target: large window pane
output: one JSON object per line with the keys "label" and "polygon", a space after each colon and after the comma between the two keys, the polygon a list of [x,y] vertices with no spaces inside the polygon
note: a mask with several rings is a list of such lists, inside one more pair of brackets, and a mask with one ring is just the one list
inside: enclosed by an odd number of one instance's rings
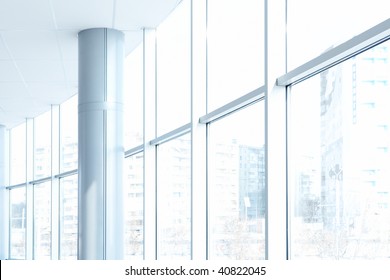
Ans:
{"label": "large window pane", "polygon": [[64,172],[76,169],[78,168],[78,97],[79,96],[75,95],[60,106],[60,146],[60,172]]}
{"label": "large window pane", "polygon": [[51,110],[34,119],[34,179],[38,179],[50,176],[51,174]]}
{"label": "large window pane", "polygon": [[208,52],[208,111],[211,111],[263,85],[264,81],[264,0],[208,0],[207,40]]}
{"label": "large window pane", "polygon": [[190,82],[191,50],[191,1],[187,0],[183,0],[179,5],[161,25],[157,28],[157,125],[157,131],[159,135],[167,132],[190,122],[190,94],[191,86]]}
{"label": "large window pane", "polygon": [[73,175],[68,177],[62,178],[60,181],[60,249],[60,259],[77,259],[77,245],[78,223],[78,175]]}
{"label": "large window pane", "polygon": [[157,214],[158,224],[157,222],[158,232],[158,259],[189,259],[191,252],[191,154],[190,134],[188,134],[158,146],[157,171]]}
{"label": "large window pane", "polygon": [[51,259],[51,182],[47,182],[39,185],[34,185],[34,259]]}
{"label": "large window pane", "polygon": [[210,259],[237,259],[244,260],[265,258],[265,177],[264,144],[264,102],[260,102],[215,122],[210,125],[210,141],[208,153],[209,161],[209,233],[210,241],[209,250]]}
{"label": "large window pane", "polygon": [[125,150],[135,147],[143,144],[143,45],[142,43],[137,47],[126,57],[125,64],[124,95],[124,102],[125,106],[124,115],[124,132],[125,136],[124,140]]}
{"label": "large window pane", "polygon": [[26,255],[26,193],[26,189],[23,187],[10,190],[10,259],[25,259]]}
{"label": "large window pane", "polygon": [[26,182],[26,127],[25,123],[24,123],[14,128],[10,131],[10,163],[10,185],[14,185]]}
{"label": "large window pane", "polygon": [[288,68],[290,70],[322,53],[326,50],[351,38],[389,18],[388,5],[388,0],[356,1],[352,2],[348,1],[333,0],[323,1],[301,0],[288,0],[287,18],[288,28]]}
{"label": "large window pane", "polygon": [[134,259],[143,260],[143,210],[144,205],[143,201],[144,199],[143,192],[144,194],[143,183],[143,153],[139,153],[125,159],[125,186],[124,190],[125,194],[124,196],[125,214],[125,259]]}
{"label": "large window pane", "polygon": [[291,111],[289,126],[290,135],[289,162],[289,186],[291,231],[290,236],[291,258],[356,259],[390,258],[390,120],[388,116],[388,107],[390,103],[390,43],[386,42],[291,88]]}

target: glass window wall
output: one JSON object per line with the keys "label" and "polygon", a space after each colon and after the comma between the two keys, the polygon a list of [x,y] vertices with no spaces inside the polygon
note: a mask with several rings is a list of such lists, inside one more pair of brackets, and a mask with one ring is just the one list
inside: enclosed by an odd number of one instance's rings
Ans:
{"label": "glass window wall", "polygon": [[143,144],[143,58],[143,43],[141,43],[126,57],[125,62],[124,96],[124,102],[125,106],[124,115],[124,125],[125,123],[124,132],[125,136],[124,141],[125,149],[132,148]]}
{"label": "glass window wall", "polygon": [[50,176],[51,174],[51,110],[34,119],[34,178],[35,180]]}
{"label": "glass window wall", "polygon": [[164,22],[161,23],[157,29],[157,134],[161,135],[190,122],[190,111],[191,73],[191,1],[187,0],[183,0]]}
{"label": "glass window wall", "polygon": [[288,68],[291,70],[335,46],[376,25],[389,18],[388,8],[388,0],[357,1],[353,2],[334,0],[323,1],[301,0],[288,0],[287,16],[288,32]]}
{"label": "glass window wall", "polygon": [[210,259],[229,259],[244,260],[265,259],[265,167],[264,124],[264,102],[259,102],[210,124],[210,134],[208,154],[209,162],[209,177],[208,181],[209,197],[209,251]]}
{"label": "glass window wall", "polygon": [[50,259],[51,257],[51,196],[51,181],[45,183],[34,185],[34,211],[33,215],[34,221],[34,259]]}
{"label": "glass window wall", "polygon": [[212,111],[258,88],[264,84],[264,0],[207,0],[207,61],[208,95],[208,112]]}
{"label": "glass window wall", "polygon": [[144,210],[143,212],[144,205],[143,162],[144,160],[142,151],[141,153],[125,158],[125,184],[124,188],[125,234],[125,259],[142,260],[143,258],[143,248],[144,216]]}
{"label": "glass window wall", "polygon": [[77,259],[78,221],[78,174],[66,177],[60,179],[60,224],[60,259],[68,260]]}
{"label": "glass window wall", "polygon": [[348,60],[292,87],[290,96],[291,104],[289,128],[289,190],[291,231],[290,236],[290,254],[293,259],[388,259],[390,254],[390,174],[389,164],[390,160],[390,121],[387,115],[390,98],[390,45],[389,41]]}
{"label": "glass window wall", "polygon": [[78,167],[78,97],[79,96],[75,95],[63,103],[60,107],[60,172],[65,172],[77,169]]}
{"label": "glass window wall", "polygon": [[10,259],[25,259],[26,253],[26,187],[21,187],[10,190]]}
{"label": "glass window wall", "polygon": [[14,185],[26,182],[26,123],[21,124],[10,130],[10,185]]}
{"label": "glass window wall", "polygon": [[157,223],[158,259],[191,259],[191,146],[190,133],[162,144],[158,146],[157,155]]}

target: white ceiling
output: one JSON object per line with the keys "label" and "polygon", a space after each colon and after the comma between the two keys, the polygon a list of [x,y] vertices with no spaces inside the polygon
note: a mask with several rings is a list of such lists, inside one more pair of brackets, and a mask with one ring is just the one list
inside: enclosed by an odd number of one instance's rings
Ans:
{"label": "white ceiling", "polygon": [[126,36],[126,52],[129,53],[142,39],[142,27],[155,28],[176,7],[181,0],[0,0],[0,124],[10,128],[20,123],[26,118],[32,118],[50,109],[51,104],[59,104],[77,93],[78,66],[77,35],[80,30],[97,27],[106,27],[122,30]]}

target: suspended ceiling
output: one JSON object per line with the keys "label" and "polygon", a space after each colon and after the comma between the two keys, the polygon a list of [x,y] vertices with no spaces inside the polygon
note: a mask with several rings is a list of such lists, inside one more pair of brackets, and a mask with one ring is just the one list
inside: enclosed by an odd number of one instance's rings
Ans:
{"label": "suspended ceiling", "polygon": [[90,28],[101,27],[115,28],[124,32],[126,36],[126,52],[129,53],[142,39],[142,28],[153,28],[158,26],[178,4],[182,0],[0,0],[0,124],[10,128],[22,122],[27,118],[32,118],[50,109],[51,104],[60,104],[67,99],[77,93],[78,66],[77,35],[79,31]]}

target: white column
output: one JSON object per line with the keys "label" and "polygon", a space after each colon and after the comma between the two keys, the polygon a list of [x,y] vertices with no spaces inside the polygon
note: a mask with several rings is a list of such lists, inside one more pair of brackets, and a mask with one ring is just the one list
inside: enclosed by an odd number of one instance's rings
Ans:
{"label": "white column", "polygon": [[8,164],[6,153],[8,153],[8,149],[6,147],[6,127],[0,124],[0,233],[1,231],[0,238],[0,260],[8,259],[9,225],[8,221],[9,217],[9,196],[8,190],[4,189],[7,182],[6,176],[7,172],[7,162]]}
{"label": "white column", "polygon": [[123,139],[123,74],[124,52],[124,34],[117,30],[102,28],[82,30],[79,34],[79,140],[79,216],[78,259],[123,259],[123,208],[122,171],[124,154]]}

